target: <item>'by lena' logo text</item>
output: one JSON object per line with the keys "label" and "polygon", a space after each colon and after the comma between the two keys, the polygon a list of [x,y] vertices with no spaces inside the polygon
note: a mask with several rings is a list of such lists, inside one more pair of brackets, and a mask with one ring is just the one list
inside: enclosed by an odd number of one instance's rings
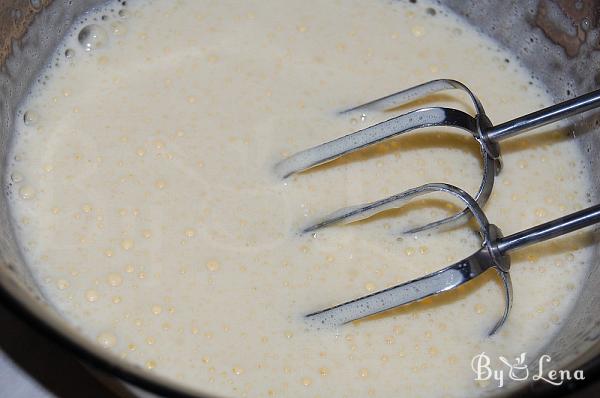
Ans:
{"label": "'by lena' logo text", "polygon": [[500,355],[498,358],[503,364],[503,369],[493,369],[491,366],[491,359],[483,352],[473,357],[471,364],[472,369],[475,374],[475,381],[487,381],[494,380],[498,383],[498,387],[503,387],[505,378],[515,381],[522,381],[531,380],[536,381],[540,380],[556,386],[562,385],[565,381],[574,380],[584,380],[585,378],[582,370],[576,370],[572,372],[568,370],[550,370],[546,372],[543,368],[551,362],[551,357],[545,353],[539,358],[538,363],[537,373],[530,374],[526,358],[526,353],[522,353],[511,362],[506,358]]}

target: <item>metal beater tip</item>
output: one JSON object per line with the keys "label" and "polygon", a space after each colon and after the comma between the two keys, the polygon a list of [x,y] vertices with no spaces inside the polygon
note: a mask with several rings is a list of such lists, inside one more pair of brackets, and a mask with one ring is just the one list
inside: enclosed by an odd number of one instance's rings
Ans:
{"label": "metal beater tip", "polygon": [[[400,207],[416,197],[435,192],[442,192],[450,194],[462,200],[479,225],[484,244],[481,249],[469,257],[441,270],[411,281],[392,287],[376,293],[307,315],[307,319],[312,326],[319,327],[330,325],[339,325],[365,318],[384,311],[406,305],[455,288],[469,281],[492,267],[498,267],[497,263],[500,259],[492,258],[486,242],[491,242],[496,236],[496,228],[488,222],[487,218],[475,200],[463,190],[449,184],[433,183],[414,188],[378,201],[343,209],[326,218],[326,221],[316,225],[322,227],[339,223],[350,223],[368,218],[383,211]],[[503,278],[506,293],[506,304],[503,316],[492,330],[493,333],[505,322],[512,302],[512,290],[508,273]]]}
{"label": "metal beater tip", "polygon": [[[414,130],[436,126],[443,126],[456,128],[469,132],[479,144],[483,166],[483,175],[479,188],[474,197],[478,204],[483,207],[491,195],[496,175],[501,171],[501,166],[499,141],[521,133],[600,106],[600,90],[592,92],[529,114],[496,126],[491,125],[479,100],[467,86],[455,80],[447,79],[438,79],[366,103],[340,112],[340,114],[355,112],[385,112],[443,90],[457,89],[466,92],[473,104],[475,111],[475,117],[456,109],[444,107],[433,107],[418,109],[392,118],[385,121],[328,142],[299,152],[275,164],[275,173],[283,179],[292,175],[331,161],[347,154]],[[414,233],[444,225],[450,227],[457,225],[463,217],[469,214],[467,208],[450,217],[415,228],[407,232]]]}
{"label": "metal beater tip", "polygon": [[[482,240],[482,247],[472,255],[450,266],[424,276],[389,288],[384,290],[306,315],[307,323],[314,328],[320,328],[345,324],[417,302],[426,298],[446,292],[466,283],[492,268],[496,270],[504,288],[505,306],[501,317],[487,335],[492,336],[504,325],[512,308],[513,296],[512,284],[509,272],[510,268],[510,258],[507,252],[532,244],[553,238],[600,222],[600,204],[503,238],[501,232],[497,227],[490,223],[476,201],[465,192],[449,184],[428,184],[379,201],[353,208],[347,212],[341,212],[336,222],[351,222],[369,217],[387,209],[400,206],[416,196],[436,191],[450,193],[463,201],[478,223]],[[358,209],[367,209],[363,215]]]}

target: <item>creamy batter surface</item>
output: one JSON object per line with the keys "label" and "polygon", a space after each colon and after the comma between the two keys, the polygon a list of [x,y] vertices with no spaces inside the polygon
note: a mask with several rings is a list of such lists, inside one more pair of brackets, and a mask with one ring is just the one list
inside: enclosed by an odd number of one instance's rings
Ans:
{"label": "creamy batter surface", "polygon": [[[552,103],[544,90],[512,56],[433,2],[339,0],[233,1],[126,1],[90,13],[74,27],[22,107],[8,175],[14,224],[25,256],[49,301],[87,336],[118,356],[204,392],[237,397],[460,397],[481,395],[495,386],[474,382],[470,359],[480,352],[512,358],[525,351],[532,359],[564,322],[585,275],[590,243],[584,232],[515,252],[512,267],[515,301],[508,323],[492,339],[486,335],[503,311],[502,289],[492,272],[456,291],[334,330],[307,330],[302,315],[435,271],[473,252],[481,243],[469,225],[452,231],[402,235],[404,229],[448,215],[459,208],[437,196],[359,223],[329,228],[305,237],[297,233],[302,226],[339,208],[381,198],[427,182],[448,182],[475,193],[482,173],[477,144],[463,132],[437,129],[415,132],[285,180],[276,177],[272,167],[287,155],[390,117],[412,107],[385,114],[342,116],[336,112],[434,78],[456,78],[477,92],[493,122],[501,122]],[[504,167],[485,211],[506,235],[587,206],[590,191],[581,155],[567,131],[547,129],[502,143]],[[472,111],[466,96],[452,93],[434,96],[429,102]]]}

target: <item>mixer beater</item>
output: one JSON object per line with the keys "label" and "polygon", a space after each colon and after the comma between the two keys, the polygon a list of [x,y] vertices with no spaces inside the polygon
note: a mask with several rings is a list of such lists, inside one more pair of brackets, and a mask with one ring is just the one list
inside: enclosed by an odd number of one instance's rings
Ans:
{"label": "mixer beater", "polygon": [[457,109],[445,107],[426,107],[406,113],[331,141],[297,153],[275,164],[275,171],[282,179],[308,169],[331,161],[342,156],[413,130],[436,126],[452,127],[469,132],[478,143],[482,157],[483,175],[478,191],[473,197],[458,187],[442,183],[431,183],[373,202],[341,209],[322,218],[301,231],[306,234],[339,223],[350,223],[368,218],[383,211],[400,207],[415,197],[435,192],[441,192],[452,195],[464,203],[465,209],[450,217],[409,230],[405,233],[414,233],[441,226],[452,226],[458,224],[464,216],[472,215],[478,226],[482,244],[480,249],[468,257],[440,270],[410,281],[322,310],[306,315],[307,321],[313,326],[318,328],[348,323],[454,289],[491,269],[495,270],[502,281],[505,293],[505,307],[502,316],[488,334],[493,336],[507,320],[513,300],[509,252],[525,246],[547,240],[600,222],[600,205],[596,205],[511,235],[504,238],[498,227],[490,223],[482,209],[491,195],[495,178],[502,170],[499,141],[600,106],[600,89],[495,126],[489,120],[480,101],[466,85],[455,80],[440,78],[340,112],[342,114],[371,111],[387,111],[444,90],[457,89],[467,93],[474,106],[476,112],[474,116]]}

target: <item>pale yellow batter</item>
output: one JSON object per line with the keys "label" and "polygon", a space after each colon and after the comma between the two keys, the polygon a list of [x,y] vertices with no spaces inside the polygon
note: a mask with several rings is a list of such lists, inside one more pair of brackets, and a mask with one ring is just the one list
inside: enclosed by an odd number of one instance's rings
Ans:
{"label": "pale yellow batter", "polygon": [[[470,359],[480,352],[512,358],[525,350],[532,358],[557,331],[572,305],[586,271],[589,253],[587,235],[578,233],[515,253],[512,268],[515,302],[508,322],[493,339],[485,336],[503,311],[502,289],[492,273],[452,293],[333,331],[306,330],[302,315],[428,273],[470,254],[481,244],[469,227],[446,233],[430,232],[407,236],[400,231],[457,211],[440,199],[424,201],[361,223],[326,229],[313,236],[298,236],[300,227],[341,207],[375,200],[427,182],[447,182],[475,192],[482,172],[476,143],[463,132],[435,129],[416,132],[282,181],[273,174],[273,166],[285,156],[395,115],[369,114],[364,119],[337,115],[338,111],[434,78],[455,78],[467,84],[482,100],[493,122],[502,122],[552,102],[512,56],[433,3],[349,0],[223,1],[129,1],[122,12],[118,3],[87,17],[58,50],[59,64],[49,69],[25,104],[13,149],[11,208],[24,253],[49,300],[84,333],[120,357],[203,391],[229,396],[266,397],[462,397],[482,394],[492,386],[474,382]],[[485,213],[508,234],[587,206],[589,188],[574,141],[563,131],[545,130],[503,143],[504,168]],[[472,111],[462,94],[442,94],[432,101]]]}

